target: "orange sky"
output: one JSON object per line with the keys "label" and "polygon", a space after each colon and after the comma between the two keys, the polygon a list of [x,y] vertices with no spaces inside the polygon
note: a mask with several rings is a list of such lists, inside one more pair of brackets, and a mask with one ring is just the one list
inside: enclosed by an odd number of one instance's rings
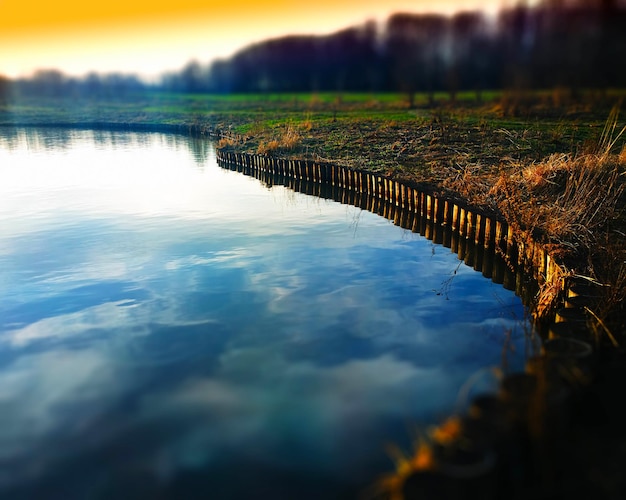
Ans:
{"label": "orange sky", "polygon": [[178,69],[191,59],[208,62],[218,57],[226,57],[249,43],[290,33],[327,33],[371,19],[383,20],[393,12],[450,12],[482,8],[494,12],[505,0],[290,0],[269,1],[263,0],[173,0],[169,2],[158,0],[111,0],[88,2],[65,0],[0,0],[0,74],[12,77],[30,74],[35,68],[57,68],[69,74],[80,75],[92,70],[103,72],[114,71],[131,72],[151,77],[165,70]]}

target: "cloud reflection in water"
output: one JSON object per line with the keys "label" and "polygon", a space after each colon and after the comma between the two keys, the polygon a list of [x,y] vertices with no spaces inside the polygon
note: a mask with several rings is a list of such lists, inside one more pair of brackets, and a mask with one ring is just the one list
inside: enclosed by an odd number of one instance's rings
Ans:
{"label": "cloud reflection in water", "polygon": [[[257,180],[217,168],[212,155],[200,166],[177,140],[156,134],[111,134],[104,142],[91,132],[72,132],[61,151],[54,148],[54,131],[23,131],[23,140],[38,145],[33,156],[17,138],[13,148],[4,148],[0,184],[3,232],[0,238],[1,293],[0,318],[0,461],[5,465],[0,488],[18,487],[13,493],[65,492],[64,498],[103,498],[122,491],[127,498],[144,498],[167,492],[175,498],[219,490],[224,498],[245,498],[250,487],[284,499],[306,490],[315,497],[332,498],[362,485],[391,464],[383,451],[386,441],[408,442],[410,425],[431,423],[453,409],[458,389],[476,369],[500,364],[505,341],[515,348],[511,362],[522,363],[525,345],[522,305],[514,295],[462,264],[450,252],[375,215],[329,201],[310,198],[276,186],[267,191]],[[32,192],[27,176],[37,173],[54,180],[47,184],[40,179]],[[41,134],[53,137],[42,146]]]}

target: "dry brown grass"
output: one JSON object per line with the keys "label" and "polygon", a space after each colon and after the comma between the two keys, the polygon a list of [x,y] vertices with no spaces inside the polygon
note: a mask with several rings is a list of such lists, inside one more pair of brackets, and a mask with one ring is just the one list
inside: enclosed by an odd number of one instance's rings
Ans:
{"label": "dry brown grass", "polygon": [[270,154],[280,149],[280,142],[277,140],[271,140],[267,142],[262,141],[260,142],[257,149],[257,154],[263,154],[265,155]]}
{"label": "dry brown grass", "polygon": [[298,131],[291,125],[287,125],[286,129],[281,138],[281,147],[288,150],[292,150],[301,143],[301,137]]}
{"label": "dry brown grass", "polygon": [[279,137],[267,141],[260,141],[257,150],[257,154],[273,154],[279,152],[285,152],[296,151],[302,142],[302,137],[296,128],[292,124],[287,124],[284,130]]}
{"label": "dry brown grass", "polygon": [[607,121],[599,141],[585,152],[575,155],[552,155],[543,161],[530,164],[515,171],[501,174],[490,191],[496,205],[522,237],[537,238],[552,244],[561,252],[561,256],[577,256],[576,269],[601,285],[602,300],[594,311],[589,311],[597,338],[608,338],[614,346],[624,342],[624,298],[626,294],[626,235],[619,230],[624,224],[626,161],[625,145],[615,154],[617,143],[626,129],[617,130],[617,110],[615,107]]}
{"label": "dry brown grass", "polygon": [[624,188],[623,178],[618,156],[604,154],[554,155],[541,162],[529,165],[511,173],[503,173],[489,192],[499,209],[510,222],[516,223],[520,230],[541,236],[546,240],[571,246],[589,248],[594,242],[594,236],[609,226],[619,215],[619,201]]}
{"label": "dry brown grass", "polygon": [[387,452],[393,461],[395,466],[395,470],[382,476],[372,487],[371,498],[377,498],[391,500],[403,500],[404,496],[402,491],[404,483],[411,474],[418,471],[425,471],[434,469],[437,465],[435,459],[431,440],[426,438],[417,438],[413,444],[413,450],[409,455],[394,444],[387,445]]}
{"label": "dry brown grass", "polygon": [[522,169],[522,179],[531,191],[535,191],[544,190],[549,191],[551,187],[558,187],[562,182],[563,178],[567,177],[569,169],[569,161],[570,159],[568,155],[553,155],[546,161],[539,163],[534,163]]}
{"label": "dry brown grass", "polygon": [[608,156],[612,153],[617,143],[626,130],[626,125],[616,134],[617,122],[618,122],[620,102],[619,104],[613,107],[606,122],[601,136],[597,146],[590,152],[603,156]]}
{"label": "dry brown grass", "polygon": [[626,347],[626,285],[626,235],[615,230],[602,235],[598,240],[594,254],[590,256],[589,273],[591,278],[602,285],[597,288],[601,297],[593,312],[591,326],[598,339],[609,339],[611,343]]}
{"label": "dry brown grass", "polygon": [[[541,241],[550,247],[552,256],[572,264],[576,271],[602,284],[603,298],[601,307],[594,311],[600,329],[624,332],[624,298],[626,294],[626,234],[622,231],[626,220],[625,204],[626,166],[626,145],[617,144],[626,129],[617,127],[617,112],[614,108],[599,139],[578,154],[553,154],[540,161],[504,160],[497,175],[486,175],[480,163],[450,170],[444,185],[457,193],[474,205],[501,213],[513,228],[519,242]],[[538,310],[548,310],[555,292],[546,288],[540,291],[536,306]]]}
{"label": "dry brown grass", "polygon": [[515,228],[520,236],[540,238],[545,242],[560,244],[570,249],[588,250],[596,243],[597,237],[610,229],[612,224],[623,213],[626,157],[626,145],[616,154],[617,143],[626,130],[626,126],[617,132],[617,108],[613,109],[607,121],[599,141],[582,153],[574,154],[553,154],[540,161],[524,162],[509,159],[504,161],[498,176],[485,176],[481,165],[467,165],[456,170],[445,182],[446,187],[457,192],[474,204],[502,213]]}
{"label": "dry brown grass", "polygon": [[619,215],[620,201],[624,188],[622,171],[617,155],[595,154],[585,154],[580,156],[554,155],[539,163],[533,164],[511,174],[502,174],[489,193],[496,201],[498,207],[508,220],[516,222],[520,229],[533,234],[551,242],[555,242],[578,248],[583,247],[588,249],[593,243],[596,235],[607,228]]}
{"label": "dry brown grass", "polygon": [[231,148],[237,145],[239,142],[236,138],[230,137],[222,137],[218,142],[218,143],[217,147],[220,149],[224,149]]}
{"label": "dry brown grass", "polygon": [[618,156],[618,161],[620,166],[625,167],[626,167],[626,144],[625,144]]}
{"label": "dry brown grass", "polygon": [[313,121],[311,117],[310,113],[307,113],[306,119],[301,122],[300,126],[305,132],[309,132],[313,130]]}

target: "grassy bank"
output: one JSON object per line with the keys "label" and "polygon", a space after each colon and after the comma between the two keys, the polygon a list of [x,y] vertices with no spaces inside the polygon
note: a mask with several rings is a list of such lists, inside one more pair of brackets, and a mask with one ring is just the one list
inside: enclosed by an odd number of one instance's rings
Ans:
{"label": "grassy bank", "polygon": [[576,273],[606,285],[606,311],[598,311],[600,321],[617,336],[626,336],[622,299],[626,293],[624,187],[626,158],[622,130],[624,123],[616,108],[626,91],[586,92],[574,98],[564,90],[531,93],[483,92],[479,101],[474,93],[459,93],[453,103],[445,93],[436,95],[436,106],[428,105],[427,96],[416,96],[414,108],[409,108],[406,94],[340,94],[188,95],[157,92],[85,99],[43,97],[16,99],[0,107],[0,125],[48,125],[151,130],[192,131],[221,136],[220,147],[258,154],[296,158],[310,158],[379,173],[415,184],[452,198],[462,198],[487,211],[502,213],[515,226],[520,236],[542,240]]}

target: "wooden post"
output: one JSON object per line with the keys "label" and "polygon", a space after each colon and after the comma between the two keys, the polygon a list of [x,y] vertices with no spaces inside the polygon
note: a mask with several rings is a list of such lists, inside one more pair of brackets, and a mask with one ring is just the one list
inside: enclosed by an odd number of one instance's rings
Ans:
{"label": "wooden post", "polygon": [[465,261],[465,257],[467,252],[468,241],[466,238],[459,235],[458,239],[457,250],[457,256],[459,260]]}
{"label": "wooden post", "polygon": [[503,283],[502,283],[504,288],[511,291],[515,291],[515,271],[505,264],[504,269]]}
{"label": "wooden post", "polygon": [[495,246],[501,249],[503,253],[506,251],[506,236],[508,228],[507,223],[499,220],[496,220],[495,229]]}
{"label": "wooden post", "polygon": [[433,242],[436,244],[442,244],[444,240],[444,227],[440,224],[436,223],[438,224],[434,224]]}
{"label": "wooden post", "polygon": [[447,248],[450,248],[451,244],[452,231],[448,225],[444,225],[442,226],[443,232],[443,246]]}
{"label": "wooden post", "polygon": [[418,213],[413,212],[413,217],[411,231],[414,233],[419,233],[421,218]]}
{"label": "wooden post", "polygon": [[475,234],[474,241],[476,245],[480,245],[484,241],[485,231],[485,217],[482,216],[482,214],[476,214],[476,221],[474,230]]}
{"label": "wooden post", "polygon": [[497,284],[504,284],[504,279],[506,268],[506,264],[503,260],[501,254],[496,253],[494,246],[492,250],[494,253],[494,261],[493,270],[492,281]]}
{"label": "wooden post", "polygon": [[494,259],[495,255],[492,247],[483,246],[482,272],[484,277],[491,279],[493,275],[494,263]]}
{"label": "wooden post", "polygon": [[474,236],[476,221],[476,214],[466,209],[462,209],[465,213],[465,237],[469,240],[474,241]]}
{"label": "wooden post", "polygon": [[411,227],[409,222],[410,218],[410,212],[407,210],[400,209],[399,211],[401,219],[400,222],[400,226],[404,229],[410,229],[410,226]]}
{"label": "wooden post", "polygon": [[424,235],[426,239],[431,240],[433,239],[433,224],[431,220],[425,219],[425,223],[426,221]]}
{"label": "wooden post", "polygon": [[459,248],[461,248],[463,242],[465,242],[464,251],[462,258],[467,266],[473,267],[475,258],[475,250],[476,246],[475,246],[473,241],[466,238],[462,238],[459,244]]}
{"label": "wooden post", "polygon": [[451,230],[450,233],[450,246],[451,252],[456,254],[458,253],[459,237],[458,232]]}
{"label": "wooden post", "polygon": [[451,229],[455,232],[459,232],[460,220],[460,208],[457,204],[453,204],[452,209],[452,214]]}
{"label": "wooden post", "polygon": [[444,200],[443,203],[443,214],[442,223],[448,227],[452,226],[451,225],[451,204],[448,200]]}
{"label": "wooden post", "polygon": [[485,248],[492,246],[495,232],[495,227],[492,223],[492,219],[489,217],[484,218],[485,222],[484,245]]}
{"label": "wooden post", "polygon": [[421,192],[415,189],[413,191],[413,199],[414,211],[421,219]]}
{"label": "wooden post", "polygon": [[474,261],[473,268],[478,272],[482,273],[483,269],[484,259],[485,250],[483,246],[477,243],[474,247],[475,254],[474,255]]}

